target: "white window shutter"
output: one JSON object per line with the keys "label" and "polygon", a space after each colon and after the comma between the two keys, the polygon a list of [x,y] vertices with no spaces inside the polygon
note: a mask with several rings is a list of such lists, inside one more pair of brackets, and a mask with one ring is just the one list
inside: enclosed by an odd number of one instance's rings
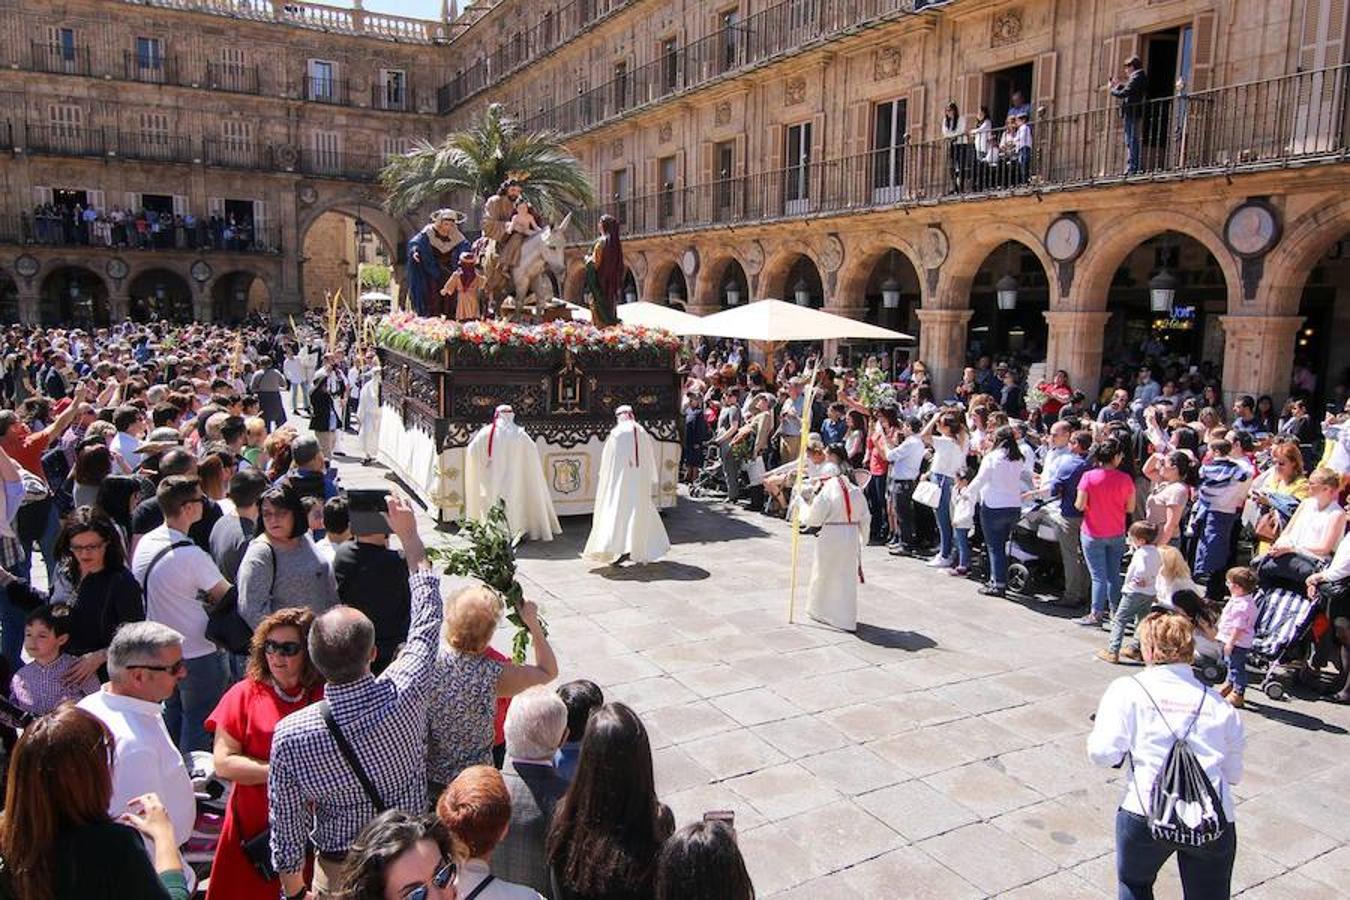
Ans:
{"label": "white window shutter", "polygon": [[53,203],[53,189],[49,187],[34,186],[33,191],[34,205],[48,205]]}
{"label": "white window shutter", "polygon": [[125,200],[126,204],[128,210],[134,213],[139,211],[142,205],[141,194],[136,192],[127,192]]}
{"label": "white window shutter", "polygon": [[208,197],[208,216],[214,216],[223,218],[224,214],[224,198],[218,197]]}
{"label": "white window shutter", "polygon": [[86,192],[88,201],[91,208],[100,211],[105,209],[105,193],[103,190],[89,189]]}
{"label": "white window shutter", "polygon": [[186,215],[188,212],[188,197],[184,195],[173,195],[173,211],[176,216]]}

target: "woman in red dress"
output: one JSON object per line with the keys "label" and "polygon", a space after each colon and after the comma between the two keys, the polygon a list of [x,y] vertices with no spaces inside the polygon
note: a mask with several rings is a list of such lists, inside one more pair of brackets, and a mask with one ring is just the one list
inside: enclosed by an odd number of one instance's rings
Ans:
{"label": "woman in red dress", "polygon": [[284,717],[322,698],[321,678],[307,656],[307,638],[314,614],[306,608],[289,608],[276,611],[261,622],[253,634],[245,678],[230,687],[206,722],[206,728],[214,733],[214,772],[233,784],[212,867],[206,900],[276,900],[280,891],[280,880],[265,881],[246,856],[242,843],[262,833],[269,826],[266,787],[271,746],[276,725]]}

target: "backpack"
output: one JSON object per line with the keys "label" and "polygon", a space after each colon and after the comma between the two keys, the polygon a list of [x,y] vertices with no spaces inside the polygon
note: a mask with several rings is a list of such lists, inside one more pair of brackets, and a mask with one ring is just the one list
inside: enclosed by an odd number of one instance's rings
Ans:
{"label": "backpack", "polygon": [[[1208,689],[1202,689],[1201,699],[1185,731],[1179,737],[1173,732],[1173,744],[1154,780],[1147,803],[1140,797],[1141,806],[1145,809],[1150,831],[1155,840],[1181,848],[1207,847],[1224,836],[1229,826],[1219,793],[1207,775],[1187,740],[1198,719],[1208,694]],[[1135,679],[1161,717],[1163,713],[1136,675]]]}

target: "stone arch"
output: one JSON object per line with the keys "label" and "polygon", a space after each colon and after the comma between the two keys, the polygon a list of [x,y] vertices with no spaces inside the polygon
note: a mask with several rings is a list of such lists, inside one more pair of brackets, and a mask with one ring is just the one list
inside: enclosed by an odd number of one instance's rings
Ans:
{"label": "stone arch", "polygon": [[238,322],[251,312],[271,309],[274,299],[274,288],[268,276],[255,267],[234,265],[229,270],[217,274],[204,289],[211,300],[212,322]]}
{"label": "stone arch", "polygon": [[51,260],[44,268],[40,282],[38,316],[40,323],[46,326],[81,327],[105,326],[111,323],[111,316],[109,284],[103,273],[96,268],[75,261]]}
{"label": "stone arch", "polygon": [[[141,276],[152,271],[166,271],[186,281],[192,289],[205,288],[191,277],[190,269],[197,256],[186,259],[171,259],[152,254],[147,258],[143,255],[128,260],[129,264],[128,274],[123,280],[123,287],[127,288]],[[219,267],[215,265],[213,254],[211,262],[214,277],[218,277]]]}
{"label": "stone arch", "polygon": [[1242,303],[1241,274],[1235,259],[1222,240],[1216,227],[1198,217],[1173,210],[1153,209],[1119,219],[1111,219],[1108,230],[1105,221],[1099,218],[1089,223],[1089,247],[1075,265],[1077,273],[1073,293],[1074,297],[1082,299],[1073,305],[1079,311],[1106,311],[1107,299],[1115,273],[1136,247],[1148,240],[1170,231],[1193,239],[1205,247],[1217,262],[1225,278],[1229,312],[1237,311]]}
{"label": "stone arch", "polygon": [[704,263],[697,274],[690,303],[691,308],[709,312],[715,311],[721,307],[719,292],[723,279],[731,263],[736,263],[745,271],[745,262],[734,252],[724,252],[716,256],[709,255],[704,257]]}
{"label": "stone arch", "polygon": [[1057,269],[1044,247],[1041,235],[1029,228],[1009,222],[989,222],[963,231],[959,240],[953,240],[948,258],[942,265],[938,291],[933,295],[925,294],[923,308],[968,309],[970,299],[970,291],[977,273],[992,252],[1008,241],[1023,245],[1037,257],[1046,273],[1052,300],[1059,295]]}
{"label": "stone arch", "polygon": [[200,320],[205,319],[203,304],[196,303],[198,287],[190,276],[185,274],[180,266],[147,264],[139,266],[127,279],[127,290],[130,302],[129,317],[139,321],[148,321],[153,311],[159,318],[174,322]]}
{"label": "stone arch", "polygon": [[917,249],[910,241],[893,234],[885,234],[877,237],[865,239],[849,245],[845,261],[838,274],[836,298],[842,305],[860,305],[869,279],[874,268],[890,251],[894,250],[909,260],[919,278],[921,306],[926,304],[928,293],[923,264]]}
{"label": "stone arch", "polygon": [[1278,316],[1298,315],[1304,286],[1312,267],[1333,245],[1350,233],[1350,198],[1318,207],[1285,225],[1282,240],[1265,261],[1265,274],[1260,295],[1262,308],[1258,312],[1265,315]]}
{"label": "stone arch", "polygon": [[646,275],[640,285],[640,299],[655,303],[665,304],[667,294],[666,287],[673,269],[679,267],[679,259],[676,255],[664,256],[655,256],[649,253],[649,259]]}
{"label": "stone arch", "polygon": [[305,236],[314,223],[327,213],[336,213],[352,219],[361,219],[368,223],[390,252],[390,259],[400,263],[403,246],[416,229],[409,217],[397,218],[389,214],[379,205],[379,201],[362,194],[349,194],[337,196],[315,204],[303,212],[298,221],[296,233],[300,247],[304,244]]}
{"label": "stone arch", "polygon": [[[798,257],[806,257],[815,267],[824,284],[826,272],[813,248],[804,242],[797,240],[790,240],[777,245],[767,257],[760,273],[751,286],[753,294],[752,300],[770,298],[789,301],[787,279]],[[825,296],[825,304],[829,305],[831,297]]]}

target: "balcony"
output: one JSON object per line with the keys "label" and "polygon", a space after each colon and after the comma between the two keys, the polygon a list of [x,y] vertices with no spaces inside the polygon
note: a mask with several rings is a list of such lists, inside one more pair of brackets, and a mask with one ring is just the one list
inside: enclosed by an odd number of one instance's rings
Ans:
{"label": "balcony", "polygon": [[179,77],[179,67],[177,57],[147,54],[126,50],[123,55],[123,80],[162,85],[178,85],[183,84]]}
{"label": "balcony", "polygon": [[282,252],[281,227],[277,225],[255,227],[250,223],[227,234],[223,223],[217,228],[207,217],[194,218],[190,228],[185,217],[180,224],[172,218],[157,232],[138,228],[134,219],[115,224],[110,210],[99,210],[102,215],[92,223],[76,222],[71,218],[57,214],[41,215],[0,215],[0,244],[46,247],[78,247],[88,251],[122,251],[214,253],[274,254]]}
{"label": "balcony", "polygon": [[396,86],[392,84],[373,84],[371,88],[371,108],[386,111],[400,111],[409,112],[416,111],[415,97],[411,85],[404,83]]}
{"label": "balcony", "polygon": [[25,130],[25,142],[21,147],[30,153],[72,156],[104,157],[109,151],[105,129],[63,124],[59,125],[38,126],[30,125]]}
{"label": "balcony", "polygon": [[45,73],[91,76],[93,72],[89,47],[84,46],[53,43],[31,42],[31,65],[33,71]]}
{"label": "balcony", "polygon": [[346,180],[371,181],[375,180],[386,161],[386,157],[376,154],[368,154],[337,151],[306,150],[299,154],[298,170],[306,174]]}
{"label": "balcony", "polygon": [[915,10],[934,6],[909,0],[785,0],[738,23],[733,23],[646,64],[524,119],[525,130],[551,129],[570,134],[588,130],[638,108],[699,87],[722,77],[768,61],[781,54],[796,53],[809,44],[832,40],[889,18],[915,14]]}
{"label": "balcony", "polygon": [[444,115],[474,95],[508,77],[557,47],[569,42],[591,25],[628,5],[632,0],[572,0],[557,11],[556,15],[546,15],[532,27],[511,37],[491,53],[438,89],[438,113]]}
{"label": "balcony", "polygon": [[325,77],[305,76],[303,80],[303,99],[308,101],[346,106],[351,105],[348,81]]}
{"label": "balcony", "polygon": [[210,90],[257,95],[261,93],[258,66],[230,65],[212,62],[206,64],[206,77],[204,87]]}
{"label": "balcony", "polygon": [[282,24],[334,33],[348,34],[393,41],[429,44],[447,40],[447,29],[442,22],[332,6],[300,0],[121,0],[130,4],[177,10],[194,11],[231,18]]}
{"label": "balcony", "polygon": [[[1031,152],[1024,162],[1010,152],[993,163],[975,159],[974,145],[954,145],[945,140],[910,144],[739,177],[733,177],[621,199],[576,215],[580,234],[593,234],[601,212],[618,217],[628,237],[741,224],[1117,185],[1126,183],[1227,175],[1350,160],[1350,65],[1147,101],[1139,110],[1140,172],[1126,176],[1127,156],[1119,107],[1112,105],[1034,123]],[[1004,136],[996,130],[990,138],[996,145]]]}

